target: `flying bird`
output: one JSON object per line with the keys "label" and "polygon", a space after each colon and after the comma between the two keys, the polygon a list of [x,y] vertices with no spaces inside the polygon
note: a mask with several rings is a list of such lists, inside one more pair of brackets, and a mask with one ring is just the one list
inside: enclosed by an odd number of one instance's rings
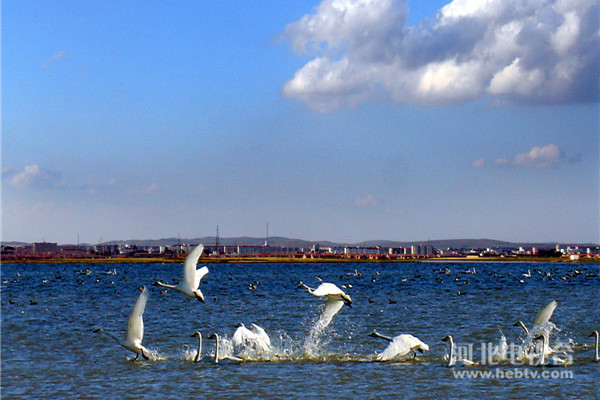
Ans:
{"label": "flying bird", "polygon": [[130,360],[136,360],[141,355],[146,360],[150,359],[150,353],[142,344],[144,331],[143,316],[149,293],[145,287],[138,298],[128,319],[128,326],[125,340],[122,341],[111,333],[103,331],[101,328],[94,329],[94,332],[103,333],[114,339],[119,344],[125,348],[133,352],[137,355]]}
{"label": "flying bird", "polygon": [[204,302],[204,297],[199,288],[200,283],[203,277],[209,272],[206,266],[196,270],[197,262],[204,249],[204,245],[200,244],[190,252],[185,261],[183,267],[183,280],[176,285],[166,284],[158,281],[153,284],[156,286],[160,286],[176,290],[185,295],[192,298],[197,298],[199,301]]}
{"label": "flying bird", "polygon": [[300,281],[299,287],[307,290],[311,294],[318,297],[327,297],[321,315],[314,329],[323,329],[329,325],[332,319],[341,309],[345,304],[351,307],[352,301],[350,297],[334,284],[330,283],[322,283],[315,289],[309,287]]}
{"label": "flying bird", "polygon": [[422,352],[429,351],[429,346],[421,341],[421,340],[410,334],[403,334],[393,337],[385,336],[375,331],[374,331],[368,336],[381,338],[390,341],[388,347],[382,352],[377,355],[377,361],[388,361],[397,357],[401,357],[414,351],[414,356],[416,359],[416,351]]}

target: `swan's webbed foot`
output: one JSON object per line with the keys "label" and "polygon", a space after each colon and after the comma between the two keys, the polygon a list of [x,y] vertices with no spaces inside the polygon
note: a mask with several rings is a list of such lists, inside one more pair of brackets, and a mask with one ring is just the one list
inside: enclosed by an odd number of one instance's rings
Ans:
{"label": "swan's webbed foot", "polygon": [[138,359],[139,355],[139,354],[136,353],[135,357],[133,357],[127,360],[130,361],[134,361]]}

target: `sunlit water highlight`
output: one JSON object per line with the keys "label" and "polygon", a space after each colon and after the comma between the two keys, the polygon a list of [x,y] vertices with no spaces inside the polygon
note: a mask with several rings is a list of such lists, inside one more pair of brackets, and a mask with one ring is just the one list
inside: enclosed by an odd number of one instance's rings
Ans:
{"label": "sunlit water highlight", "polygon": [[[222,398],[315,398],[335,394],[341,398],[475,398],[487,393],[492,398],[598,398],[600,363],[594,364],[591,331],[600,329],[599,295],[600,291],[600,264],[502,263],[363,263],[355,264],[208,264],[210,271],[201,285],[207,302],[202,304],[170,289],[164,294],[150,284],[157,280],[172,282],[181,275],[181,264],[2,264],[2,398],[8,398]],[[474,343],[476,359],[479,344],[491,342],[500,350],[503,340],[522,345],[527,339],[514,322],[521,320],[530,327],[537,312],[554,298],[559,304],[551,320],[561,331],[552,330],[550,345],[567,344],[571,345],[573,379],[455,379],[453,371],[463,367],[447,368],[448,345],[439,340],[450,333],[457,343]],[[124,338],[128,317],[142,285],[151,291],[144,317],[145,328],[144,345],[153,352],[155,361],[128,361],[134,354],[91,329],[100,327]],[[232,354],[231,336],[239,322],[261,325],[271,337],[272,349],[266,354],[247,350],[242,356],[246,361],[213,363],[214,340],[206,337],[215,331],[222,337],[220,351]],[[319,318],[324,301],[297,288],[299,280],[316,286],[318,277],[341,287],[353,298],[353,307],[343,307],[320,333],[310,336]],[[374,330],[390,336],[408,332],[430,345],[430,351],[415,358],[383,363],[375,362],[376,355],[387,346],[385,341],[367,336]],[[191,336],[196,330],[203,333],[202,361],[193,363],[198,341]],[[551,368],[525,365],[519,367],[538,371]],[[472,368],[486,371],[498,366],[483,365]],[[249,290],[249,283],[256,284],[256,290]],[[532,277],[522,277],[530,269]]]}

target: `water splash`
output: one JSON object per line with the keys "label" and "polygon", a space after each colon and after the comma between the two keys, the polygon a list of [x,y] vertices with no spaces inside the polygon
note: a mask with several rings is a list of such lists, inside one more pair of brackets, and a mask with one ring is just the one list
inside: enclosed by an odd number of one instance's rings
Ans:
{"label": "water splash", "polygon": [[149,360],[147,361],[162,361],[167,360],[167,356],[161,353],[157,350],[153,349],[148,349],[149,355]]}
{"label": "water splash", "polygon": [[331,322],[334,316],[340,311],[344,304],[343,300],[328,299],[324,304],[320,317],[312,327],[304,343],[304,347],[303,349],[306,354],[310,356],[315,356],[320,354],[321,349],[325,346],[327,342],[324,342],[324,332]]}
{"label": "water splash", "polygon": [[499,327],[500,334],[501,336],[499,340],[497,345],[493,349],[492,354],[492,358],[495,362],[500,363],[505,362],[507,359],[508,345],[507,340],[504,334]]}

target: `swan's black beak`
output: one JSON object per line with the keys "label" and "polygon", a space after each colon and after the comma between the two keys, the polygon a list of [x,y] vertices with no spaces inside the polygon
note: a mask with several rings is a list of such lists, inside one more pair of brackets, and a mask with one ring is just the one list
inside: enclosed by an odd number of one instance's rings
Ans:
{"label": "swan's black beak", "polygon": [[441,339],[441,341],[446,342],[450,339],[448,338],[450,337],[446,336],[445,337]]}
{"label": "swan's black beak", "polygon": [[156,282],[152,283],[153,286],[160,286],[158,281],[154,281]]}

